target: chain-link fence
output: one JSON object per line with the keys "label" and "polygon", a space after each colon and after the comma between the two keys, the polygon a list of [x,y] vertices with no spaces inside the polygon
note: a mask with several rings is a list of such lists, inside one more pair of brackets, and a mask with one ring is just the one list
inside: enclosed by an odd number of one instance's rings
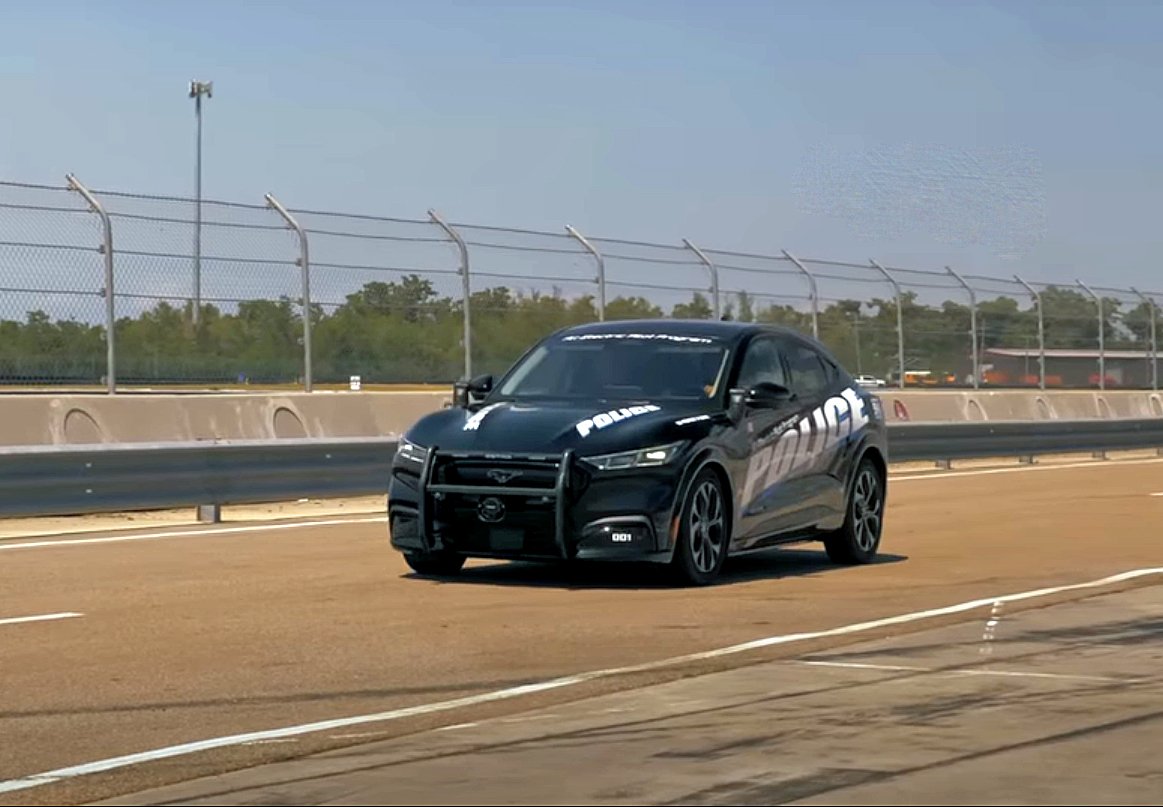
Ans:
{"label": "chain-link fence", "polygon": [[448,221],[435,210],[413,220],[285,207],[271,195],[248,204],[88,189],[71,176],[63,187],[0,182],[0,383],[6,386],[207,387],[270,385],[300,388],[344,385],[356,375],[364,384],[447,383],[468,375],[503,372],[532,342],[561,327],[589,321],[663,317],[732,319],[776,323],[819,337],[851,371],[903,386],[1158,388],[1159,293],[1102,287],[1074,279],[1048,285],[1012,278],[808,257],[784,250],[774,256],[728,250],[686,240],[672,245],[599,237],[568,227],[549,232]]}
{"label": "chain-link fence", "polygon": [[102,255],[102,228],[100,220],[90,212],[84,199],[64,188],[0,182],[0,379],[5,383],[45,383],[102,384],[105,373],[105,273]]}

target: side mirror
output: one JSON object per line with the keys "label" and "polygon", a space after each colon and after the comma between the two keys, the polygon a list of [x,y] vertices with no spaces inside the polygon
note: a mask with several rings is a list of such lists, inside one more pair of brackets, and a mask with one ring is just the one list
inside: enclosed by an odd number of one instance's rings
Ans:
{"label": "side mirror", "polygon": [[747,407],[756,408],[778,408],[794,400],[795,396],[793,392],[786,387],[778,384],[767,382],[760,382],[746,392],[743,402]]}
{"label": "side mirror", "polygon": [[454,383],[453,392],[453,406],[463,408],[478,402],[493,390],[493,374],[484,374],[467,381],[458,381]]}

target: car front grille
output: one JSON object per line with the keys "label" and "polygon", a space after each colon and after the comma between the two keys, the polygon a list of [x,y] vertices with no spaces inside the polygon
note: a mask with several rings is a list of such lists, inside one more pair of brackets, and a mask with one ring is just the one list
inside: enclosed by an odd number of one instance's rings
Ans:
{"label": "car front grille", "polygon": [[433,533],[442,544],[477,553],[561,556],[566,555],[565,542],[568,503],[588,485],[588,474],[575,463],[568,452],[561,455],[524,455],[445,452],[438,451],[428,458],[427,481],[422,492],[426,517]]}
{"label": "car front grille", "polygon": [[482,458],[460,458],[450,457],[439,462],[433,469],[432,484],[479,486],[506,489],[519,487],[540,489],[552,494],[556,488],[560,458],[551,461],[537,460],[493,460]]}

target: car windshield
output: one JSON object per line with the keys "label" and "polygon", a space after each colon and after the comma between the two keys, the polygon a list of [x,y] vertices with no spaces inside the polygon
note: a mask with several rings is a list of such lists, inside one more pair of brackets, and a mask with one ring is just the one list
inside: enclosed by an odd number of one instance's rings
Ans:
{"label": "car windshield", "polygon": [[728,349],[724,343],[711,338],[671,334],[598,333],[566,336],[543,343],[528,354],[496,390],[496,397],[505,399],[548,398],[638,400],[649,401],[675,399],[706,402],[718,393],[726,368]]}

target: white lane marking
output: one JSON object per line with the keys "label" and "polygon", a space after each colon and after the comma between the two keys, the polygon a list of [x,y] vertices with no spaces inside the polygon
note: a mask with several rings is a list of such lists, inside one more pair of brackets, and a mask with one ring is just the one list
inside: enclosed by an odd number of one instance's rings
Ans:
{"label": "white lane marking", "polygon": [[59,612],[55,613],[20,617],[4,618],[0,618],[0,626],[24,623],[55,620],[74,618],[83,616],[83,613],[73,612]]}
{"label": "white lane marking", "polygon": [[837,662],[814,660],[799,660],[794,663],[813,666],[898,672],[921,672],[947,675],[990,676],[1107,682],[1130,683],[1132,679],[1099,676],[982,669],[946,669],[916,666],[879,664],[850,662]]}
{"label": "white lane marking", "polygon": [[954,614],[990,606],[997,602],[1015,602],[1067,592],[1098,588],[1147,576],[1163,575],[1163,566],[1127,571],[1100,579],[974,600],[952,605],[827,629],[768,637],[725,647],[627,666],[597,670],[469,696],[386,711],[219,737],[160,748],[58,769],[0,782],[0,793],[19,791],[81,776],[209,750],[237,746],[260,740],[284,738],[372,723],[379,723],[516,698],[526,695],[574,686],[595,680],[671,667],[692,662],[714,659],[772,646],[851,634]]}
{"label": "white lane marking", "polygon": [[63,539],[50,539],[12,543],[0,542],[0,551],[90,545],[201,536],[207,536],[282,530],[386,521],[386,516],[369,516],[326,520],[200,529],[193,529],[89,538]]}
{"label": "white lane marking", "polygon": [[1087,468],[1116,468],[1120,466],[1163,463],[1163,458],[1144,458],[1142,459],[1130,459],[1101,462],[1097,461],[1066,463],[1047,465],[1027,465],[1011,467],[989,468],[958,471],[935,471],[918,474],[908,474],[899,476],[889,475],[889,482],[941,479],[1011,473]]}
{"label": "white lane marking", "polygon": [[1151,494],[1149,494],[1153,497],[1163,497],[1163,492],[1156,492]]}
{"label": "white lane marking", "polygon": [[955,674],[975,676],[993,676],[1066,680],[1102,682],[1132,683],[1132,679],[1104,676],[1093,676],[1077,674],[1053,673],[1042,673],[1026,671],[1016,671],[977,669],[966,669],[962,670],[949,671]]}
{"label": "white lane marking", "polygon": [[447,726],[439,727],[434,731],[453,731],[466,729],[475,727],[479,725],[477,722],[468,722],[464,723],[455,724]]}
{"label": "white lane marking", "polygon": [[796,660],[794,663],[803,665],[852,669],[862,669],[882,671],[907,672],[921,672],[932,671],[926,667],[902,665],[893,665],[853,662],[840,662],[817,660]]}
{"label": "white lane marking", "polygon": [[524,715],[518,717],[502,718],[500,722],[509,724],[533,722],[543,720],[550,720],[560,718],[555,714],[549,713],[545,714]]}
{"label": "white lane marking", "polygon": [[978,651],[983,655],[988,655],[992,653],[993,645],[997,627],[1000,622],[1000,615],[1003,605],[1000,601],[994,603],[990,616],[983,631],[982,644]]}

